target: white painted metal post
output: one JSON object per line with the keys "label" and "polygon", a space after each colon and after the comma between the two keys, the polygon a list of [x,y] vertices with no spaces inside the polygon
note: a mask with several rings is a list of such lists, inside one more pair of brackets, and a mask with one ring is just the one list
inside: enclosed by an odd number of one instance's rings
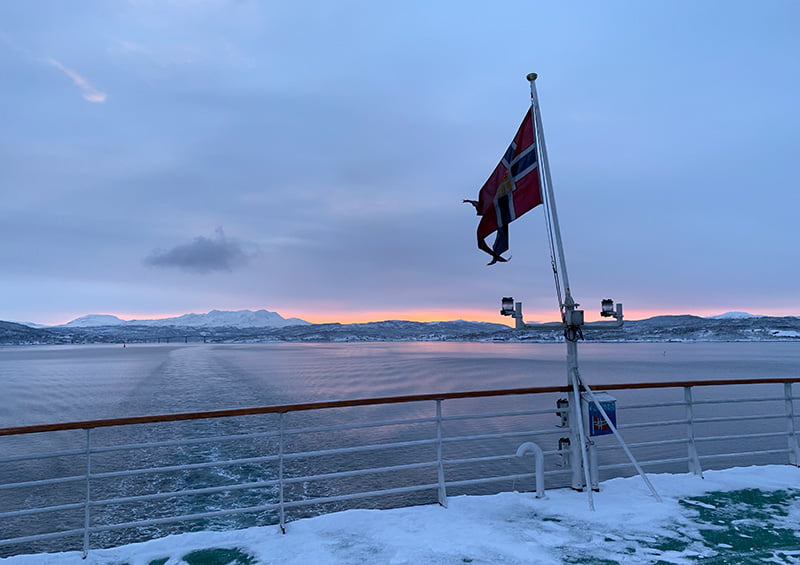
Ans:
{"label": "white painted metal post", "polygon": [[84,532],[82,552],[82,558],[86,559],[88,554],[89,548],[90,509],[91,495],[90,481],[91,471],[91,428],[86,428],[86,493],[84,517]]}
{"label": "white painted metal post", "polygon": [[[580,449],[581,461],[576,464],[582,464],[589,507],[591,511],[595,510],[591,485],[591,481],[586,446],[586,441],[580,400],[579,383],[580,378],[577,371],[577,366],[572,376],[573,400],[575,406],[572,413],[576,416],[571,425],[576,425],[578,428],[578,435],[580,443]],[[568,340],[568,350],[571,346],[576,348],[577,344]]]}
{"label": "white painted metal post", "polygon": [[688,461],[689,471],[694,474],[702,477],[702,469],[697,452],[695,438],[693,423],[693,408],[692,387],[688,386],[684,388],[684,394],[686,406],[686,410],[688,449]]}
{"label": "white painted metal post", "polygon": [[575,423],[577,421],[577,414],[573,411],[574,401],[568,398],[567,411],[567,423],[569,430],[569,455],[567,460],[569,464],[571,472],[571,487],[575,490],[582,490],[585,485],[582,476],[582,463],[580,447],[581,443],[578,427]]}
{"label": "white painted metal post", "polygon": [[279,415],[279,442],[278,451],[279,465],[278,470],[279,492],[279,525],[282,533],[286,534],[285,521],[284,494],[284,425],[285,413],[281,412]]}
{"label": "white painted metal post", "polygon": [[446,488],[443,465],[443,451],[442,428],[442,409],[441,411],[442,400],[436,400],[436,426],[437,448],[437,468],[438,490],[438,501],[440,505],[446,508],[448,504],[446,492]]}
{"label": "white painted metal post", "polygon": [[787,430],[788,438],[789,460],[790,464],[800,467],[800,449],[797,438],[796,431],[793,400],[792,383],[786,382],[784,386],[785,403],[787,419]]}
{"label": "white painted metal post", "polygon": [[535,480],[536,498],[544,498],[544,456],[543,451],[535,442],[525,442],[519,446],[516,452],[516,456],[520,457],[529,452],[534,454],[535,460]]}

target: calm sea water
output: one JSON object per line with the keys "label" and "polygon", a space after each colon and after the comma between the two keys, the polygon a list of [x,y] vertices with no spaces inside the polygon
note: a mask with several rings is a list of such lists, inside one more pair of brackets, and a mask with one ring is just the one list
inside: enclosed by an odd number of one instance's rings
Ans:
{"label": "calm sea water", "polygon": [[[247,407],[346,398],[566,384],[564,344],[509,344],[432,342],[426,343],[187,345],[111,345],[0,347],[0,427],[117,417]],[[784,343],[702,343],[580,344],[581,373],[590,385],[618,382],[774,377],[791,377],[800,375],[800,342]]]}

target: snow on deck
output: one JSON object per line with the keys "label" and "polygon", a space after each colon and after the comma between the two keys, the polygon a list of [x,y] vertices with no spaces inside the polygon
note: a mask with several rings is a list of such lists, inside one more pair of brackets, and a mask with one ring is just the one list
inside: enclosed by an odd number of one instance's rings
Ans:
{"label": "snow on deck", "polygon": [[463,496],[451,498],[447,509],[435,505],[387,510],[353,510],[290,522],[284,536],[276,525],[236,531],[188,533],[112,549],[90,551],[88,559],[82,561],[80,552],[0,558],[1,565],[254,565],[279,563],[286,565],[456,564],[669,563],[800,563],[800,469],[789,466],[762,466],[704,472],[704,478],[688,475],[661,474],[649,476],[664,502],[657,503],[639,477],[613,479],[603,483],[595,498],[596,512],[589,512],[586,494],[564,489],[547,491],[544,499],[536,499],[532,493],[505,493],[488,496]]}

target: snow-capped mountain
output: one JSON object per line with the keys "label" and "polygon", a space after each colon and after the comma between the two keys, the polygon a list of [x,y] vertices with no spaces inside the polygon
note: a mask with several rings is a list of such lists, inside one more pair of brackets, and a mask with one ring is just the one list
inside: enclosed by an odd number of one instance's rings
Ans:
{"label": "snow-capped mountain", "polygon": [[121,325],[126,323],[125,321],[113,315],[101,314],[92,314],[80,317],[73,320],[63,325],[67,327],[86,327],[109,326]]}
{"label": "snow-capped mountain", "polygon": [[15,320],[16,321],[8,321],[8,322],[22,325],[26,326],[30,328],[36,328],[38,329],[50,327],[48,325],[31,322]]}
{"label": "snow-capped mountain", "polygon": [[178,317],[155,320],[133,320],[129,323],[138,325],[157,326],[210,327],[236,327],[243,328],[266,327],[282,327],[294,325],[309,325],[307,321],[297,318],[286,319],[277,313],[262,309],[257,311],[244,310],[236,311],[225,311],[213,310],[205,314],[190,313]]}
{"label": "snow-capped mountain", "polygon": [[763,316],[751,314],[746,312],[732,311],[717,315],[708,317],[710,319],[736,319],[757,318]]}
{"label": "snow-capped mountain", "polygon": [[213,310],[205,314],[192,313],[170,318],[135,320],[123,320],[113,315],[95,314],[80,317],[65,324],[61,327],[100,327],[124,325],[158,327],[175,326],[195,328],[206,327],[268,328],[284,327],[295,325],[306,325],[310,323],[298,318],[285,319],[280,314],[262,309],[257,311],[244,310],[236,311],[225,311]]}

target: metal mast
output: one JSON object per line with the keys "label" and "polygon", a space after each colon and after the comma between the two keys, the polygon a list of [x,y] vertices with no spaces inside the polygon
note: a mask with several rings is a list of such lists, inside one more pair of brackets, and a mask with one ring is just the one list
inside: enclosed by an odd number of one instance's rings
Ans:
{"label": "metal mast", "polygon": [[[660,501],[659,496],[633,456],[622,438],[589,387],[581,379],[578,362],[577,341],[583,337],[581,328],[584,324],[583,311],[577,309],[578,304],[573,301],[570,287],[552,184],[535,81],[538,76],[535,72],[527,75],[531,90],[531,117],[533,124],[539,167],[540,188],[544,207],[552,265],[567,349],[567,382],[573,393],[570,402],[570,426],[572,430],[571,442],[573,457],[580,457],[590,510],[594,510],[589,461],[587,454],[587,440],[583,420],[580,389],[583,388],[600,411],[638,472],[656,499]],[[618,321],[613,327],[620,327],[622,320],[621,305],[618,305],[616,314],[610,311],[612,301],[608,300],[604,302],[602,315],[615,317]],[[579,488],[581,480],[577,467],[573,466],[573,487]],[[517,310],[519,325],[525,327],[521,314],[521,303]],[[580,451],[575,448],[576,442],[580,445]],[[610,303],[607,311],[605,302]],[[596,323],[594,327],[603,327]]]}

